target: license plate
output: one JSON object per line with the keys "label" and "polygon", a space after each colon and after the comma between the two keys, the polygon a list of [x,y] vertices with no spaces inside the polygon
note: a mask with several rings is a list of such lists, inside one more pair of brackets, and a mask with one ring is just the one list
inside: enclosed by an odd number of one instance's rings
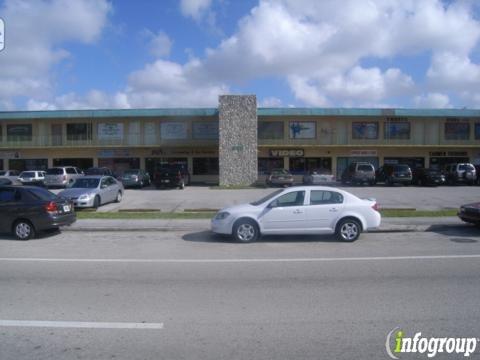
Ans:
{"label": "license plate", "polygon": [[64,212],[70,212],[71,210],[71,209],[70,205],[64,205],[63,208]]}
{"label": "license plate", "polygon": [[162,182],[167,183],[171,182],[169,181],[171,180],[162,180]]}

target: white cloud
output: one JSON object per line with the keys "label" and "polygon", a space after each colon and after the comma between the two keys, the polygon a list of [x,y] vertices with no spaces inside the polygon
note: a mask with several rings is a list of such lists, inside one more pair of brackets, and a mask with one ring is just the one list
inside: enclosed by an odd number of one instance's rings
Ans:
{"label": "white cloud", "polygon": [[191,17],[197,21],[201,19],[207,12],[211,5],[212,0],[181,0],[180,5],[181,13],[187,17]]}
{"label": "white cloud", "polygon": [[432,63],[427,73],[427,78],[429,81],[432,88],[441,89],[458,90],[456,91],[467,90],[478,90],[480,83],[480,65],[473,63],[469,57],[464,55],[455,54],[448,52],[444,52],[433,55]]}
{"label": "white cloud", "polygon": [[149,30],[145,30],[145,34],[149,39],[149,50],[152,55],[158,58],[162,58],[167,57],[170,55],[173,42],[170,38],[165,32],[161,31],[157,33],[154,33]]}
{"label": "white cloud", "polygon": [[453,107],[450,102],[449,96],[445,94],[437,93],[427,93],[429,94],[420,95],[415,97],[414,101],[417,107],[424,108],[451,108]]}
{"label": "white cloud", "polygon": [[0,54],[1,63],[0,70],[0,97],[4,102],[16,96],[24,96],[39,99],[47,97],[53,92],[52,66],[71,55],[59,46],[66,41],[77,41],[83,43],[91,43],[97,40],[106,22],[111,5],[105,0],[85,0],[69,1],[65,0],[35,1],[6,0],[0,11],[5,22],[6,31],[5,48]]}
{"label": "white cloud", "polygon": [[259,107],[282,107],[282,100],[276,97],[267,97],[260,101]]}

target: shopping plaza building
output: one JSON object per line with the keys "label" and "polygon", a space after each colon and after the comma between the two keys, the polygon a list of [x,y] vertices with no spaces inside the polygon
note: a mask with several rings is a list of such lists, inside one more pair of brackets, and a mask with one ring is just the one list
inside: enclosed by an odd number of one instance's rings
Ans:
{"label": "shopping plaza building", "polygon": [[469,162],[480,165],[480,110],[460,109],[361,109],[339,108],[258,108],[255,95],[226,95],[219,97],[219,108],[211,108],[31,111],[0,112],[0,169],[37,170],[55,166],[73,165],[85,169],[93,166],[108,167],[118,174],[129,168],[142,168],[152,173],[164,163],[180,163],[188,167],[193,182],[218,183],[225,185],[253,183],[272,168],[285,168],[299,176],[312,169],[322,169],[330,171],[338,177],[351,161],[367,161],[377,167],[383,164],[405,163],[413,167],[428,167],[441,168],[451,162]]}

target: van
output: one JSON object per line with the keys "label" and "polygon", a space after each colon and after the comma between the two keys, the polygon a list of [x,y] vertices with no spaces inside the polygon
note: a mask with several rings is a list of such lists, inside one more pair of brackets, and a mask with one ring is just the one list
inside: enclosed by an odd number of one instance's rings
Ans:
{"label": "van", "polygon": [[83,172],[79,169],[75,167],[55,167],[47,169],[44,182],[46,187],[66,187],[71,184],[79,177],[84,176]]}
{"label": "van", "polygon": [[342,184],[350,183],[353,184],[362,184],[366,183],[371,185],[375,185],[375,170],[374,166],[370,163],[366,162],[352,162],[342,174],[341,179]]}

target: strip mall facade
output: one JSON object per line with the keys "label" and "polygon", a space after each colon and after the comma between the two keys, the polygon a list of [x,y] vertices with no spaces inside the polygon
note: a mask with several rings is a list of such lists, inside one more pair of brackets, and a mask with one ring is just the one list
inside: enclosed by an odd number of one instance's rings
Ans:
{"label": "strip mall facade", "polygon": [[480,165],[480,110],[459,109],[379,109],[315,108],[257,108],[255,96],[220,95],[218,108],[152,109],[0,112],[0,169],[33,170],[56,166],[73,165],[84,169],[93,166],[106,166],[119,173],[129,168],[142,168],[152,172],[164,163],[182,163],[187,166],[195,182],[220,183],[225,185],[251,183],[273,168],[284,167],[299,176],[311,169],[327,169],[338,176],[351,161],[369,161],[376,167],[386,163],[406,163],[413,167],[442,167],[451,162],[469,162]]}

